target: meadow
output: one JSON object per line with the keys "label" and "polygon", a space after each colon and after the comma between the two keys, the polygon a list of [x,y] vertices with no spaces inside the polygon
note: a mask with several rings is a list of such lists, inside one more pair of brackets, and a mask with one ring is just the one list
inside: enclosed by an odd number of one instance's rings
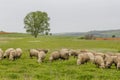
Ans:
{"label": "meadow", "polygon": [[[15,48],[21,47],[23,51],[23,54],[21,58],[14,61],[9,61],[8,59],[4,59],[0,61],[0,80],[119,80],[120,78],[120,71],[115,68],[113,65],[111,69],[105,69],[95,68],[97,67],[93,64],[89,63],[82,65],[76,65],[76,59],[72,57],[70,57],[70,59],[66,61],[64,61],[58,60],[51,63],[50,61],[49,63],[49,56],[52,51],[62,49],[60,48],[79,49],[85,49],[103,52],[116,52],[120,51],[120,41],[118,40],[113,40],[115,41],[109,40],[82,40],[75,36],[38,36],[38,38],[35,38],[28,34],[21,34],[17,33],[19,34],[1,34],[0,37],[0,49],[1,47],[4,51],[5,50],[12,47]],[[49,49],[49,51],[45,60],[43,63],[37,63],[37,62],[36,58],[30,59],[28,50],[32,48],[40,48]]]}

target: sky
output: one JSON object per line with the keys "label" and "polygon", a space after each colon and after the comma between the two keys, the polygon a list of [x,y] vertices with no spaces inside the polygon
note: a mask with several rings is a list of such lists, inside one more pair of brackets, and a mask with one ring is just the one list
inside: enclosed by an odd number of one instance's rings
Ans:
{"label": "sky", "polygon": [[10,32],[26,32],[24,28],[24,17],[29,13],[35,11],[40,11],[47,12],[50,19],[49,24],[50,22],[51,33],[71,32],[85,32],[93,30],[107,30],[116,29],[120,29],[120,0],[0,0],[0,30]]}

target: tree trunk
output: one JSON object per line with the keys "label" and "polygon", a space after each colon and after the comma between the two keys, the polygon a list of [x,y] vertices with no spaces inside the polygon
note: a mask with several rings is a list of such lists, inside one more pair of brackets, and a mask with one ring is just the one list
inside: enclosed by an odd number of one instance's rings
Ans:
{"label": "tree trunk", "polygon": [[37,38],[37,34],[36,33],[34,37]]}

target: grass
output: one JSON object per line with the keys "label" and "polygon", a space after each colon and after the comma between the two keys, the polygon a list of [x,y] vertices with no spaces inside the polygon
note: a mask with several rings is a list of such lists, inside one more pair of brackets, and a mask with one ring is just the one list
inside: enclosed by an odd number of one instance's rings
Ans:
{"label": "grass", "polygon": [[[89,63],[83,65],[77,66],[76,63],[76,58],[75,60],[72,56],[68,61],[62,61],[58,60],[51,63],[48,61],[50,53],[55,50],[62,49],[60,48],[79,49],[86,49],[104,52],[106,52],[110,51],[115,52],[120,51],[120,41],[103,41],[87,40],[83,40],[77,39],[77,37],[58,36],[39,36],[36,39],[27,34],[2,34],[4,35],[0,35],[0,47],[4,50],[11,47],[15,48],[19,47],[23,49],[23,54],[21,58],[15,61],[9,61],[8,59],[4,59],[0,61],[0,80],[119,80],[120,78],[119,73],[120,75],[120,71],[115,69],[115,65],[114,67],[113,65],[111,69],[103,69],[95,68],[97,67],[93,64]],[[42,48],[49,49],[49,53],[48,53],[44,63],[37,63],[37,62],[36,58],[31,59],[29,58],[29,54],[28,50],[31,48]],[[2,42],[5,41],[7,42]]]}

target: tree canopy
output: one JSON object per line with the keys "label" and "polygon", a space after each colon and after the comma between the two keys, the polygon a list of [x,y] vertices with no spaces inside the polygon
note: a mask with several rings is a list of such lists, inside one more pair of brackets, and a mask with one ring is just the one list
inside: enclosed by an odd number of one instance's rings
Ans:
{"label": "tree canopy", "polygon": [[49,15],[45,12],[37,11],[35,12],[31,12],[26,15],[24,19],[24,21],[25,27],[24,27],[26,30],[26,32],[31,33],[36,39],[38,35],[40,33],[45,34],[43,33],[48,33],[50,30],[49,26],[49,22],[47,22],[51,19],[47,16]]}

